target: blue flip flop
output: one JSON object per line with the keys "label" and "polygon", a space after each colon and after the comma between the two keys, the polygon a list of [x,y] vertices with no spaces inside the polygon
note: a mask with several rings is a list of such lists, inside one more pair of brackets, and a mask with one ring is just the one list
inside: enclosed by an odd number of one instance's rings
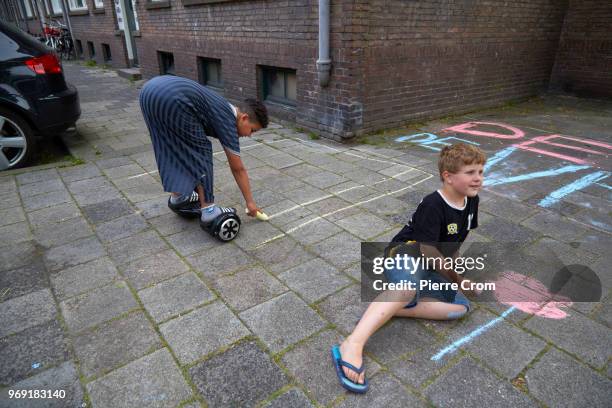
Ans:
{"label": "blue flip flop", "polygon": [[352,392],[361,394],[366,392],[369,386],[366,378],[363,384],[355,383],[346,377],[342,368],[342,365],[350,369],[359,374],[363,372],[365,368],[365,363],[359,368],[356,367],[349,363],[342,360],[340,352],[339,345],[334,345],[331,350],[331,354],[338,378],[342,386],[346,389]]}

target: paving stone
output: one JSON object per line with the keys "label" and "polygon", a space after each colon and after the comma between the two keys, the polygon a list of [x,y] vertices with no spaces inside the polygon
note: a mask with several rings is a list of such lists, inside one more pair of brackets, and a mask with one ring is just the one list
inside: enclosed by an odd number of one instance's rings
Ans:
{"label": "paving stone", "polygon": [[490,239],[494,242],[517,242],[530,243],[536,240],[540,235],[541,230],[537,229],[533,230],[511,222],[499,217],[492,217],[491,221],[481,222],[479,220],[479,225],[477,229],[478,233]]}
{"label": "paving stone", "polygon": [[146,257],[150,257],[169,248],[166,244],[155,231],[147,230],[126,238],[112,242],[108,247],[108,252],[110,257],[116,264],[120,265]]}
{"label": "paving stone", "polygon": [[29,226],[27,222],[20,222],[0,227],[0,247],[31,240],[32,236]]}
{"label": "paving stone", "polygon": [[277,352],[323,328],[326,324],[318,315],[293,293],[287,293],[240,313],[240,317],[250,328],[254,333],[260,337],[273,353]]}
{"label": "paving stone", "polygon": [[288,224],[307,220],[312,213],[311,211],[301,206],[290,200],[283,200],[270,206],[264,207],[264,211],[270,218],[269,222],[275,226],[282,227]]}
{"label": "paving stone", "polygon": [[140,202],[136,205],[140,213],[145,219],[149,219],[157,217],[168,214],[176,215],[168,208],[167,201],[162,199],[155,198],[150,200]]}
{"label": "paving stone", "polygon": [[313,187],[309,187],[308,186],[289,191],[283,194],[289,198],[293,201],[299,204],[303,205],[314,200],[323,198],[330,195],[328,193],[320,189]]}
{"label": "paving stone", "polygon": [[312,303],[330,294],[351,283],[351,280],[344,275],[339,273],[337,269],[320,259],[314,259],[308,262],[284,272],[278,275],[280,280],[303,297],[308,302]]}
{"label": "paving stone", "polygon": [[183,256],[188,256],[203,251],[210,252],[223,245],[221,241],[213,237],[198,226],[197,227],[197,221],[186,230],[173,235],[167,236],[167,239],[172,246]]}
{"label": "paving stone", "polygon": [[87,328],[111,319],[139,306],[126,285],[124,281],[118,281],[111,284],[84,294],[61,302],[60,305],[66,324],[71,331],[74,332]]}
{"label": "paving stone", "polygon": [[537,214],[529,218],[522,222],[522,225],[529,227],[545,235],[562,240],[563,237],[571,237],[582,236],[587,230],[579,224],[552,212],[545,211]]}
{"label": "paving stone", "polygon": [[297,408],[315,408],[309,400],[307,396],[300,390],[294,388],[276,398],[264,406],[264,408],[284,408],[288,407]]}
{"label": "paving stone", "polygon": [[15,269],[29,264],[40,257],[39,251],[32,241],[10,244],[2,248],[0,252],[0,270],[5,271]]}
{"label": "paving stone", "polygon": [[446,340],[438,341],[435,340],[427,344],[415,345],[415,351],[411,354],[401,359],[397,360],[390,365],[389,369],[400,381],[413,387],[419,389],[426,383],[441,375],[445,371],[452,366],[461,358],[457,353],[445,355],[436,360],[432,360],[432,357],[447,346]]}
{"label": "paving stone", "polygon": [[354,263],[360,260],[361,248],[361,241],[354,236],[345,232],[342,232],[319,243],[312,246],[312,250],[320,256],[340,269],[345,268]]}
{"label": "paving stone", "polygon": [[98,167],[92,164],[86,164],[84,165],[74,166],[58,169],[60,174],[65,183],[68,183],[85,179],[97,177],[101,175],[101,173]]}
{"label": "paving stone", "polygon": [[243,222],[239,235],[235,238],[233,242],[244,250],[253,249],[265,242],[266,242],[284,233],[268,222],[263,222],[253,219],[248,219]]}
{"label": "paving stone", "polygon": [[145,308],[150,314],[156,322],[160,322],[206,302],[213,300],[215,296],[202,282],[194,273],[188,273],[157,284],[154,286],[141,290],[138,294]]}
{"label": "paving stone", "polygon": [[342,183],[348,180],[337,174],[330,172],[319,172],[308,176],[302,179],[303,181],[316,187],[322,189],[323,189]]}
{"label": "paving stone", "polygon": [[157,407],[161,408],[176,407],[179,403],[192,395],[190,388],[185,381],[168,350],[164,348],[146,356],[114,371],[86,385],[93,407],[111,407],[116,408],[127,407]]}
{"label": "paving stone", "polygon": [[[331,347],[342,342],[342,338],[337,332],[328,330],[300,344],[283,355],[282,362],[294,376],[321,405],[327,406],[339,396],[345,393],[338,381],[330,356]],[[367,357],[365,361],[368,377],[379,371],[380,366]]]}
{"label": "paving stone", "polygon": [[41,245],[48,248],[61,245],[93,235],[93,231],[83,217],[77,217],[53,224],[47,224],[34,230],[34,239]]}
{"label": "paving stone", "polygon": [[114,320],[104,324],[92,331],[88,331],[74,338],[74,348],[79,361],[81,371],[85,377],[97,376],[126,363],[141,357],[156,348],[161,348],[162,344],[157,334],[143,314],[139,312],[118,320]]}
{"label": "paving stone", "polygon": [[[72,182],[68,184],[68,188],[70,192],[76,195],[79,194],[91,194],[92,190],[97,192],[105,189],[113,188],[112,183],[106,178],[102,176],[98,177]],[[101,200],[96,200],[97,203]],[[99,197],[101,195],[95,194]]]}
{"label": "paving stone", "polygon": [[137,203],[142,201],[146,201],[158,197],[167,197],[167,193],[164,192],[162,187],[160,183],[154,184],[143,184],[133,188],[123,190],[123,194],[133,203]]}
{"label": "paving stone", "polygon": [[551,341],[560,348],[564,349],[573,354],[587,363],[600,368],[603,367],[610,356],[610,351],[612,348],[612,338],[610,335],[610,329],[586,317],[579,313],[569,313],[565,319],[558,320],[535,316],[527,322],[524,326],[528,329]]}
{"label": "paving stone", "polygon": [[283,271],[294,267],[314,258],[314,255],[306,251],[303,246],[290,237],[286,236],[285,237],[275,240],[264,245],[249,252],[253,255],[272,273],[277,274]]}
{"label": "paving stone", "polygon": [[309,245],[325,239],[342,231],[338,226],[322,218],[314,217],[309,220],[299,221],[289,224],[282,228],[292,237],[299,242],[305,245]]}
{"label": "paving stone", "polygon": [[354,208],[349,208],[352,204],[347,201],[341,199],[337,197],[330,197],[307,205],[306,208],[311,211],[315,214],[321,216],[325,216],[326,219],[330,220],[334,220],[346,217],[347,212]]}
{"label": "paving stone", "polygon": [[226,243],[210,251],[205,251],[187,258],[188,262],[198,271],[208,277],[214,278],[224,275],[241,268],[253,265],[255,262],[251,256],[244,252],[232,243]]}
{"label": "paving stone", "polygon": [[0,180],[0,193],[5,194],[3,193],[16,192],[17,190],[17,186],[14,177],[1,177]]}
{"label": "paving stone", "polygon": [[2,337],[19,332],[33,326],[46,322],[55,318],[57,311],[54,300],[49,289],[46,288],[26,295],[8,300],[0,303],[0,333],[0,337]]}
{"label": "paving stone", "polygon": [[83,212],[92,224],[99,224],[124,216],[131,214],[134,212],[129,203],[124,199],[118,198],[120,199],[113,199],[94,203],[83,207]]}
{"label": "paving stone", "polygon": [[63,300],[67,298],[81,294],[89,290],[103,286],[119,278],[116,268],[109,258],[105,257],[63,270],[50,276],[51,283],[58,299]]}
{"label": "paving stone", "polygon": [[236,273],[230,276],[222,277],[214,281],[215,287],[230,306],[239,311],[242,311],[272,298],[286,291],[286,287],[276,279],[270,275],[262,267],[254,267]]}
{"label": "paving stone", "polygon": [[61,327],[55,319],[45,323],[31,327],[15,335],[0,339],[0,359],[2,363],[0,367],[0,385],[5,386],[11,385],[23,379],[69,359],[70,357],[66,340],[63,335]]}
{"label": "paving stone", "polygon": [[81,212],[75,203],[65,203],[55,206],[49,207],[29,213],[28,217],[33,228],[35,229],[61,222],[81,216]]}
{"label": "paving stone", "polygon": [[19,189],[21,196],[28,199],[37,195],[51,192],[65,190],[64,184],[60,178],[56,177],[45,180],[23,185],[20,186]]}
{"label": "paving stone", "polygon": [[48,287],[44,265],[39,260],[35,260],[30,264],[13,270],[0,273],[0,302],[25,295],[29,293],[41,290]]}
{"label": "paving stone", "polygon": [[139,290],[152,284],[187,272],[189,268],[172,250],[165,250],[138,260],[125,266],[122,271],[124,276],[128,279],[135,289]]}
{"label": "paving stone", "polygon": [[545,402],[549,406],[573,406],[606,407],[610,406],[610,390],[612,386],[612,382],[593,371],[585,367],[565,354],[555,349],[551,349],[531,368],[527,372],[525,376],[530,393],[540,400]]}
{"label": "paving stone", "polygon": [[350,394],[336,407],[348,408],[361,407],[365,408],[378,407],[383,408],[424,407],[428,406],[425,402],[421,401],[418,397],[410,393],[407,389],[403,388],[397,380],[386,373],[384,373],[375,377],[370,380],[370,388],[365,395]]}
{"label": "paving stone", "polygon": [[182,365],[192,362],[220,348],[235,342],[249,334],[248,330],[235,316],[229,309],[220,302],[216,302],[169,321],[159,326],[161,332]]}
{"label": "paving stone", "polygon": [[[498,372],[503,376],[509,379],[516,377],[537,355],[545,346],[545,342],[506,322],[502,321],[476,337],[466,345],[466,349],[476,356],[483,362]],[[448,344],[471,333],[494,319],[498,316],[483,310],[476,310],[470,314],[470,319],[457,326],[447,340]]]}
{"label": "paving stone", "polygon": [[56,178],[58,174],[57,170],[55,168],[51,169],[22,173],[16,176],[16,180],[18,185],[22,185],[32,183],[44,181],[49,179]]}
{"label": "paving stone", "polygon": [[116,157],[112,158],[98,160],[94,163],[102,170],[128,165],[134,163],[130,158],[126,157]]}
{"label": "paving stone", "polygon": [[196,365],[189,370],[191,376],[196,387],[210,406],[219,407],[253,407],[260,401],[264,399],[271,393],[287,384],[288,380],[280,368],[272,361],[268,355],[253,342],[236,345],[222,354],[215,356],[209,360]]}
{"label": "paving stone", "polygon": [[0,226],[3,226],[15,223],[26,221],[25,214],[21,207],[14,207],[0,210]]}
{"label": "paving stone", "polygon": [[[197,223],[190,219],[186,219],[177,215],[173,213],[168,214],[153,218],[149,220],[152,226],[163,236],[172,235],[185,230],[194,230]],[[139,203],[138,205],[143,204]]]}
{"label": "paving stone", "polygon": [[364,209],[370,212],[383,219],[386,217],[397,215],[403,215],[408,212],[408,208],[407,204],[403,201],[396,198],[389,196],[387,196],[380,199],[377,199],[363,203],[359,207]]}
{"label": "paving stone", "polygon": [[4,390],[0,393],[0,406],[4,407],[9,406],[13,408],[36,408],[40,407],[51,408],[78,407],[82,407],[85,402],[81,385],[76,367],[72,362],[66,362],[61,365],[50,369],[30,378],[13,385],[10,389],[19,390],[31,390],[34,392],[37,390],[51,390],[52,393],[57,390],[61,390],[65,391],[64,398],[38,399],[39,400],[27,399],[15,399],[8,398],[8,389]]}
{"label": "paving stone", "polygon": [[149,227],[144,218],[137,214],[133,214],[115,219],[98,225],[96,229],[96,233],[101,240],[103,242],[107,243],[131,236],[148,228]]}
{"label": "paving stone", "polygon": [[337,326],[339,330],[345,333],[349,333],[353,330],[368,306],[368,303],[361,301],[361,290],[359,285],[352,285],[337,293],[333,294],[317,305],[317,307],[325,318]]}
{"label": "paving stone", "polygon": [[105,251],[96,237],[90,237],[47,250],[44,255],[45,263],[48,269],[52,272],[61,270],[65,268],[87,262],[105,255]]}
{"label": "paving stone", "polygon": [[94,204],[99,203],[101,199],[104,201],[108,201],[113,200],[122,199],[122,197],[118,190],[114,187],[97,187],[99,188],[92,187],[92,190],[96,192],[96,194],[91,194],[91,191],[80,193],[74,193],[74,200],[78,203],[80,207],[85,207]]}
{"label": "paving stone", "polygon": [[140,175],[144,173],[144,169],[137,164],[132,163],[121,166],[113,167],[112,168],[104,169],[103,172],[109,179],[118,179],[131,176]]}
{"label": "paving stone", "polygon": [[464,407],[481,406],[510,407],[531,407],[535,405],[535,401],[516,389],[508,382],[504,382],[498,379],[490,372],[476,364],[471,358],[463,358],[460,362],[447,371],[434,382],[427,387],[426,394],[435,406],[460,406]]}
{"label": "paving stone", "polygon": [[374,237],[391,228],[393,225],[376,216],[367,213],[355,215],[336,221],[336,224],[340,226],[349,232],[361,239],[366,240]]}
{"label": "paving stone", "polygon": [[[393,319],[374,334],[370,339],[366,346],[365,351],[370,353],[377,358],[377,360],[387,364],[413,351],[421,346],[435,341],[435,337],[413,319],[404,319],[398,318]],[[398,342],[397,339],[403,339]]]}

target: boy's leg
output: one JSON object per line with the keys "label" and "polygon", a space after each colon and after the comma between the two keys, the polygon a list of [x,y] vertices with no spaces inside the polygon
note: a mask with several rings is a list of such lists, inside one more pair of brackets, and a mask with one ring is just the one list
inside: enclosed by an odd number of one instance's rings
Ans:
{"label": "boy's leg", "polygon": [[398,317],[408,317],[435,320],[451,320],[461,318],[468,312],[469,308],[467,305],[454,303],[447,303],[431,298],[421,298],[417,304],[413,307],[400,309],[394,315]]}
{"label": "boy's leg", "polygon": [[[400,310],[410,303],[414,297],[416,292],[411,290],[399,291],[394,291],[383,292],[370,304],[352,333],[344,340],[340,346],[340,351],[343,360],[357,367],[361,367],[363,360],[363,349],[368,339],[383,325]],[[364,384],[365,372],[358,374],[344,366],[343,368],[344,374],[350,380],[355,383]]]}

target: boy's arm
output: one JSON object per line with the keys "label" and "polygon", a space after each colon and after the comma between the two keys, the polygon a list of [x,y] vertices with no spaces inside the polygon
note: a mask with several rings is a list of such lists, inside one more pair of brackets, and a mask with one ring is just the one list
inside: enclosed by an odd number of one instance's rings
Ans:
{"label": "boy's arm", "polygon": [[245,168],[240,156],[232,153],[228,150],[224,148],[230,168],[238,186],[242,193],[247,205],[248,215],[255,216],[259,210],[256,205],[251,191],[250,184],[246,168]]}
{"label": "boy's arm", "polygon": [[[451,268],[444,268],[445,262],[434,262],[435,266],[441,265],[441,268],[435,268],[439,273],[450,281],[456,283],[460,285],[465,278],[457,273]],[[444,255],[434,246],[421,243],[420,246],[421,253],[427,258],[439,258],[444,260]],[[453,259],[458,256],[458,252],[453,254]]]}

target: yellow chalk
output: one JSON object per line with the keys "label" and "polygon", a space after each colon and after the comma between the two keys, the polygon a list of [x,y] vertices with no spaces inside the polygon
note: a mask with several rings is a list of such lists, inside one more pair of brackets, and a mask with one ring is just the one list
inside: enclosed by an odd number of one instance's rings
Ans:
{"label": "yellow chalk", "polygon": [[[264,213],[260,211],[257,211],[257,213],[255,216],[258,220],[263,221],[268,221],[269,219],[269,217]],[[245,209],[245,211],[248,215],[248,209]]]}

